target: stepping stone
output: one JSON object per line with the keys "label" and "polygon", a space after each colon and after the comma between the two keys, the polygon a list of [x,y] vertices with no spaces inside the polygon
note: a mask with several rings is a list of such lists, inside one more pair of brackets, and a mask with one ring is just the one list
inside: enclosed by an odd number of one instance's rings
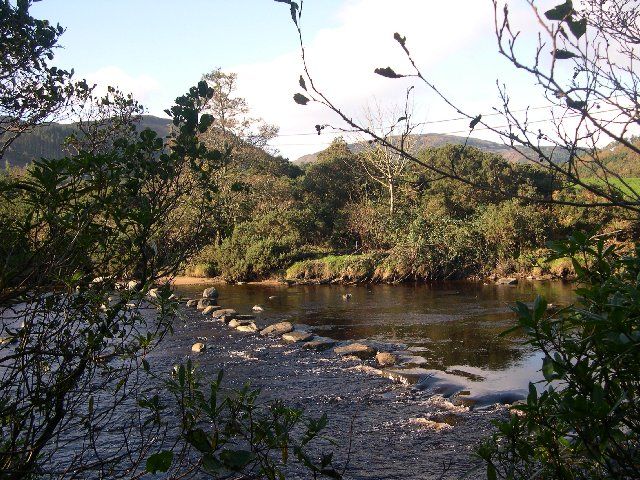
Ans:
{"label": "stepping stone", "polygon": [[386,352],[380,352],[376,354],[376,360],[379,366],[388,366],[395,365],[398,361],[398,356],[392,353]]}
{"label": "stepping stone", "polygon": [[293,325],[289,322],[280,322],[271,325],[267,327],[260,331],[260,334],[264,336],[271,335],[282,335],[293,331],[294,329]]}
{"label": "stepping stone", "polygon": [[242,324],[236,327],[236,330],[240,332],[253,333],[258,331],[258,329],[254,322],[248,322],[250,323]]}
{"label": "stepping stone", "polygon": [[203,315],[207,315],[221,308],[219,305],[210,305],[203,309],[202,312]]}
{"label": "stepping stone", "polygon": [[213,318],[219,319],[222,317],[228,317],[233,318],[237,316],[237,312],[233,309],[218,309],[213,312],[212,315]]}
{"label": "stepping stone", "polygon": [[376,350],[369,346],[359,343],[353,343],[348,345],[334,348],[335,353],[342,356],[349,355],[355,356],[361,359],[368,359],[373,358],[376,354]]}
{"label": "stepping stone", "polygon": [[304,344],[302,348],[310,350],[320,351],[324,351],[329,349],[336,345],[338,342],[332,339],[322,337],[324,338],[317,338],[308,342]]}
{"label": "stepping stone", "polygon": [[219,295],[217,290],[214,286],[209,288],[205,289],[202,294],[203,298],[217,299]]}
{"label": "stepping stone", "polygon": [[207,307],[213,305],[213,301],[211,299],[207,298],[203,298],[199,300],[197,304],[197,309],[199,310],[203,310]]}
{"label": "stepping stone", "polygon": [[298,331],[292,331],[281,336],[282,340],[288,343],[305,342],[309,341],[315,336],[311,333]]}

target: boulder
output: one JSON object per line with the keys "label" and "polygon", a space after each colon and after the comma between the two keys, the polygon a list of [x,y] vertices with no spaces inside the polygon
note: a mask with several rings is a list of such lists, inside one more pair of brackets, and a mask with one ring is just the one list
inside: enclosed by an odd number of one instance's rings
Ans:
{"label": "boulder", "polygon": [[264,336],[273,335],[282,335],[293,331],[294,329],[293,325],[289,322],[280,322],[271,325],[267,327],[260,331],[260,334]]}
{"label": "boulder", "polygon": [[376,362],[382,367],[394,365],[398,362],[398,358],[395,354],[387,352],[380,352],[376,354]]}
{"label": "boulder", "polygon": [[334,348],[335,353],[342,356],[349,355],[355,356],[361,359],[368,359],[373,358],[376,354],[376,350],[369,346],[364,344],[358,343],[351,343],[351,344],[344,346]]}
{"label": "boulder", "polygon": [[209,305],[202,310],[202,314],[204,315],[208,315],[220,309],[221,307],[218,305]]}
{"label": "boulder", "polygon": [[216,288],[215,287],[211,287],[206,289],[205,289],[202,294],[203,298],[216,299],[218,298],[219,294]]}
{"label": "boulder", "polygon": [[126,283],[126,289],[131,291],[140,289],[141,283],[141,282],[137,280],[131,280]]}
{"label": "boulder", "polygon": [[186,306],[191,308],[197,306],[198,302],[199,301],[195,299],[191,299],[186,302]]}
{"label": "boulder", "polygon": [[240,325],[236,327],[236,330],[240,332],[253,333],[258,331],[258,329],[255,323],[251,322],[247,322]]}
{"label": "boulder", "polygon": [[338,342],[330,338],[322,337],[318,337],[308,342],[304,343],[303,348],[305,349],[319,351],[324,351],[329,349],[335,346]]}
{"label": "boulder", "polygon": [[256,312],[260,312],[264,311],[264,309],[263,307],[258,305],[254,305],[252,308],[252,310]]}
{"label": "boulder", "polygon": [[229,319],[233,318],[237,316],[237,312],[233,309],[218,309],[214,311],[213,310],[212,316],[213,318],[218,319],[222,319],[222,317],[229,317]]}
{"label": "boulder", "polygon": [[299,331],[291,331],[293,332],[286,333],[281,336],[282,340],[288,343],[305,342],[310,341],[314,336],[312,333]]}
{"label": "boulder", "polygon": [[197,303],[197,309],[199,310],[203,310],[207,307],[213,305],[213,301],[211,299],[207,298],[201,298]]}
{"label": "boulder", "polygon": [[510,277],[506,277],[504,278],[500,278],[496,280],[496,284],[499,285],[514,285],[518,284],[518,279],[516,278]]}
{"label": "boulder", "polygon": [[156,299],[159,295],[159,289],[157,288],[152,288],[147,292],[148,297]]}
{"label": "boulder", "polygon": [[199,342],[192,345],[191,351],[195,353],[200,353],[206,349],[205,343]]}

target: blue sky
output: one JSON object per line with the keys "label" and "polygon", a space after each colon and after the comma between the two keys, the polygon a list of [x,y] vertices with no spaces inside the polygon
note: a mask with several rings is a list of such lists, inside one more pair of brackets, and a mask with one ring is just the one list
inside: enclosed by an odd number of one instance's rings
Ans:
{"label": "blue sky", "polygon": [[[292,102],[301,68],[296,35],[286,5],[267,0],[44,0],[34,4],[33,14],[67,27],[56,56],[56,66],[76,69],[76,76],[102,85],[111,84],[131,92],[147,106],[149,113],[160,115],[173,99],[199,80],[201,75],[217,67],[239,73],[239,95],[246,97],[254,115],[280,126],[282,135],[272,143],[283,155],[292,159],[323,148],[331,141],[332,134],[310,135],[318,123],[338,124],[334,115],[319,106],[300,107]],[[366,110],[377,104],[384,113],[394,111],[403,95],[404,85],[372,74],[374,67],[391,65],[401,72],[409,67],[391,36],[396,30],[406,35],[424,72],[457,101],[473,112],[489,112],[498,102],[496,80],[507,81],[514,96],[522,101],[516,107],[538,106],[543,99],[530,78],[519,74],[497,55],[496,41],[492,32],[493,12],[490,0],[394,0],[306,0],[304,4],[303,27],[313,73],[321,87],[354,118],[366,118]],[[434,121],[458,116],[425,90],[417,88],[415,96],[415,118],[420,121]],[[425,130],[446,133],[464,130],[468,121],[432,124]],[[512,0],[515,19],[528,20],[524,0]]]}

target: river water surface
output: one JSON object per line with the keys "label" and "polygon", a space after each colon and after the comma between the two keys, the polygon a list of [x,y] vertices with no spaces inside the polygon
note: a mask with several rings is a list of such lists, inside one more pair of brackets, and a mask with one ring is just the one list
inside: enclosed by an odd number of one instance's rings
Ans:
{"label": "river water surface", "polygon": [[[500,337],[499,333],[514,325],[515,319],[510,307],[515,301],[532,302],[538,294],[555,304],[566,305],[574,300],[572,286],[559,282],[521,282],[517,286],[485,285],[478,283],[452,283],[432,285],[308,286],[220,285],[219,305],[248,315],[255,304],[265,309],[255,316],[259,327],[283,320],[308,325],[315,334],[339,340],[365,340],[391,350],[411,350],[416,364],[405,367],[406,375],[383,375],[373,361],[342,360],[330,351],[318,353],[254,334],[241,333],[203,316],[194,309],[187,309],[174,337],[166,343],[165,359],[186,358],[196,337],[206,337],[207,350],[194,358],[207,375],[223,368],[230,386],[239,386],[248,381],[261,388],[265,399],[281,398],[301,407],[313,415],[325,412],[329,415],[329,433],[337,439],[336,457],[350,459],[346,477],[359,479],[406,478],[483,478],[484,474],[471,452],[491,430],[491,421],[506,414],[505,404],[525,397],[529,381],[540,381],[541,355],[522,344],[522,338],[516,334]],[[178,287],[177,292],[187,298],[200,298],[204,285]],[[432,422],[448,427],[434,430]],[[352,444],[352,454],[347,456],[348,444]]]}

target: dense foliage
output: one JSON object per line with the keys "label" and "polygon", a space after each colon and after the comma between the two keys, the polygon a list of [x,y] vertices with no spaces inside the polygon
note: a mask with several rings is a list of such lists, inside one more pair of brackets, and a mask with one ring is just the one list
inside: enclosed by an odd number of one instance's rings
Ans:
{"label": "dense foliage", "polygon": [[639,326],[640,260],[638,249],[628,255],[621,254],[615,246],[606,244],[604,239],[577,234],[565,241],[554,244],[555,255],[570,258],[578,275],[578,303],[554,313],[542,298],[538,298],[532,309],[519,302],[517,307],[519,327],[527,333],[528,343],[545,354],[542,369],[546,382],[539,386],[531,384],[527,402],[513,408],[513,414],[508,421],[497,423],[498,433],[478,451],[488,463],[488,478],[526,479],[531,478],[593,479],[600,478],[636,478],[638,473],[638,449],[640,445],[640,413],[637,399],[640,392],[640,330]]}
{"label": "dense foliage", "polygon": [[[587,197],[587,191],[569,188],[544,171],[527,164],[510,163],[498,155],[467,147],[451,145],[421,150],[420,159],[435,166],[454,163],[457,171],[473,180],[473,186],[431,174],[419,167],[409,166],[398,180],[393,213],[388,208],[388,189],[369,178],[360,158],[343,141],[336,141],[313,162],[300,168],[290,164],[283,168],[283,160],[264,154],[260,156],[234,155],[225,168],[225,177],[219,177],[217,198],[220,210],[234,213],[223,228],[217,227],[216,241],[201,252],[187,269],[187,273],[212,276],[219,275],[230,281],[256,280],[275,276],[302,282],[438,280],[509,274],[565,276],[573,272],[544,262],[547,241],[562,238],[576,228],[615,232],[621,243],[635,239],[636,220],[622,212],[595,208],[585,210],[569,206],[545,203]],[[347,270],[348,258],[358,258],[371,266],[354,277]],[[519,196],[538,199],[539,203],[521,200]],[[349,256],[341,263],[334,260],[341,255]],[[343,263],[346,271],[335,271]]]}

